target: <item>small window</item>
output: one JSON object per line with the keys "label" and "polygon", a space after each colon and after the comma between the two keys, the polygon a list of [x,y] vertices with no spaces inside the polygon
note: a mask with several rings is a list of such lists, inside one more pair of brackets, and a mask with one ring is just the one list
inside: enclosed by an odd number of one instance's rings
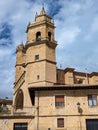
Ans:
{"label": "small window", "polygon": [[41,34],[42,33],[38,32],[36,34],[36,41],[41,41]]}
{"label": "small window", "polygon": [[95,94],[91,94],[93,95],[88,95],[88,105],[91,106],[96,106],[97,104],[97,95]]}
{"label": "small window", "polygon": [[40,76],[38,74],[37,77],[38,81],[40,78]]}
{"label": "small window", "polygon": [[59,96],[55,96],[55,106],[58,107],[64,107],[64,95],[57,95]]}
{"label": "small window", "polygon": [[36,61],[39,60],[39,55],[35,55],[35,59]]}
{"label": "small window", "polygon": [[28,125],[27,123],[14,123],[14,130],[27,130],[28,128],[27,129]]}
{"label": "small window", "polygon": [[77,83],[79,84],[83,84],[83,79],[78,79]]}
{"label": "small window", "polygon": [[57,121],[57,127],[60,128],[64,127],[64,118],[58,118]]}
{"label": "small window", "polygon": [[48,32],[48,38],[50,42],[51,40],[51,32]]}

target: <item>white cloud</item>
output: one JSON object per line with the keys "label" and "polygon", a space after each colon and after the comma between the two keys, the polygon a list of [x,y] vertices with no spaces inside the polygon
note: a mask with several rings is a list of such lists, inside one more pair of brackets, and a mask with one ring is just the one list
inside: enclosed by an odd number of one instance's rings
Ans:
{"label": "white cloud", "polygon": [[98,16],[96,16],[93,20],[91,28],[91,31],[96,32],[98,32]]}
{"label": "white cloud", "polygon": [[57,35],[58,35],[57,38],[58,36],[59,47],[62,48],[66,47],[66,45],[73,43],[74,43],[74,42],[77,38],[77,37],[81,31],[78,27],[66,27],[68,28],[64,27],[66,28],[62,28]]}
{"label": "white cloud", "polygon": [[[4,48],[0,49],[0,55],[1,59],[0,60],[3,59],[4,61],[3,57],[9,54],[10,52],[11,54],[11,50],[10,49],[6,49],[4,50],[2,49]],[[5,52],[5,53],[4,54],[4,52]]]}

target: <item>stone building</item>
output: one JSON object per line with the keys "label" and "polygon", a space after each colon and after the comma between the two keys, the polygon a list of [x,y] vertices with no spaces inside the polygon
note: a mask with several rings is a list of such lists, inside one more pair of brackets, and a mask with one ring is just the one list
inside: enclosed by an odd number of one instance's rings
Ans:
{"label": "stone building", "polygon": [[98,73],[96,72],[91,73],[77,72],[74,68],[58,69],[56,67],[56,49],[57,43],[55,40],[54,30],[55,28],[54,22],[51,17],[46,14],[46,13],[43,7],[40,14],[36,14],[34,22],[28,24],[26,32],[27,34],[27,40],[25,45],[21,44],[17,47],[16,52],[16,67],[14,89],[13,103],[12,108],[10,113],[0,115],[0,130],[98,130]]}

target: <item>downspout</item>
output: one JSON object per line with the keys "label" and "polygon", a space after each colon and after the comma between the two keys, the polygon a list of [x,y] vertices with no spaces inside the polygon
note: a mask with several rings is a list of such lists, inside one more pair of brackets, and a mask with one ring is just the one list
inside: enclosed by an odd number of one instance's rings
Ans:
{"label": "downspout", "polygon": [[38,100],[37,107],[37,130],[39,130],[39,91],[37,91]]}

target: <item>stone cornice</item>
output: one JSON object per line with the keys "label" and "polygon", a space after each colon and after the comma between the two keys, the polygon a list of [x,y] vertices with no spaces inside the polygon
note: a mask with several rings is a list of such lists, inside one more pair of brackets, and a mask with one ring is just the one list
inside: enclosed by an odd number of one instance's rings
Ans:
{"label": "stone cornice", "polygon": [[98,89],[98,85],[54,85],[52,86],[32,86],[28,89],[31,89],[37,91],[42,91],[55,90],[79,90],[83,89],[81,90],[94,89]]}
{"label": "stone cornice", "polygon": [[40,62],[46,61],[47,62],[54,64],[56,64],[56,62],[45,59],[42,60],[34,61],[26,63],[26,66],[29,64]]}
{"label": "stone cornice", "polygon": [[35,22],[37,23],[30,24],[27,26],[26,33],[27,33],[30,28],[36,28],[37,26],[44,25],[51,26],[49,27],[55,28],[54,23],[46,21],[45,19],[44,21],[40,22]]}
{"label": "stone cornice", "polygon": [[55,49],[57,45],[57,42],[55,41],[43,40],[39,41],[36,41],[32,42],[34,41],[30,42],[27,42],[27,44],[25,46],[26,51],[28,48],[32,46],[36,46],[41,44],[45,44],[51,48]]}

